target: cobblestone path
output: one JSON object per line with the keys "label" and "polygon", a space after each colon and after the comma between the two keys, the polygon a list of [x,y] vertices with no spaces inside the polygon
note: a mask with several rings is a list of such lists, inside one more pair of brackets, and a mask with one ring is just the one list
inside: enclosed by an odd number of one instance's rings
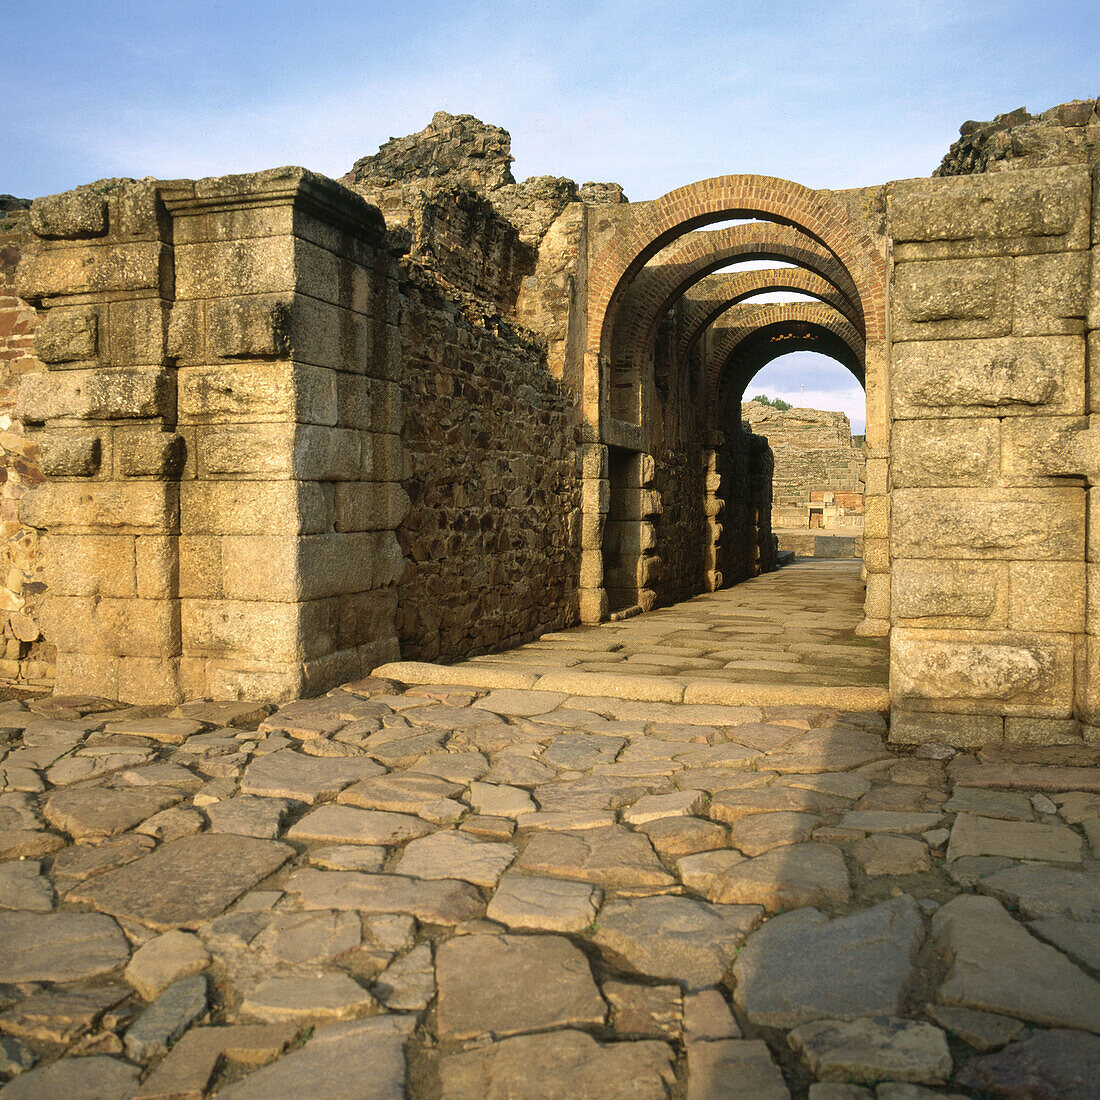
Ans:
{"label": "cobblestone path", "polygon": [[[814,564],[647,616],[546,639],[516,652],[437,671],[450,684],[373,678],[291,704],[193,703],[168,711],[73,697],[0,703],[0,1081],[0,1098],[257,1098],[302,1097],[581,1100],[668,1098],[915,1100],[930,1096],[1095,1098],[1100,1061],[1100,749],[991,746],[971,754],[929,744],[910,754],[889,746],[883,712],[843,705],[882,688],[882,646],[856,639],[858,573]],[[633,687],[756,684],[759,705],[615,697],[618,668],[641,670]],[[769,702],[768,690],[813,689],[818,675],[832,704]]]}

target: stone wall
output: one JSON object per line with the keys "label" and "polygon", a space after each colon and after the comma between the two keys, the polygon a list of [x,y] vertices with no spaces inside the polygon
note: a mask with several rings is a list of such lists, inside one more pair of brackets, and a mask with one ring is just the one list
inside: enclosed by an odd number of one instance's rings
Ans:
{"label": "stone wall", "polygon": [[37,444],[25,434],[15,406],[23,374],[42,369],[33,352],[33,335],[37,317],[35,309],[16,294],[15,277],[19,264],[36,250],[26,201],[0,195],[0,622],[3,631],[0,640],[0,679],[9,683],[42,688],[52,686],[54,648],[42,639],[39,627],[39,604],[45,589],[39,531],[21,520],[21,501],[27,492],[43,482]]}
{"label": "stone wall", "polygon": [[888,188],[894,260],[891,315],[893,332],[890,545],[892,564],[891,690],[895,704],[892,735],[897,741],[952,738],[953,744],[1073,739],[1078,718],[1097,721],[1100,662],[1092,634],[1100,624],[1085,582],[1097,553],[1088,516],[1097,506],[1090,412],[1100,409],[1092,376],[1098,363],[1097,246],[1100,235],[1089,168],[1085,165],[893,184]]}
{"label": "stone wall", "polygon": [[661,513],[655,528],[655,554],[661,563],[661,576],[653,580],[661,605],[689,598],[706,589],[706,551],[708,528],[705,509],[706,481],[705,455],[702,446],[696,445],[661,450],[656,453],[654,487],[660,495]]}
{"label": "stone wall", "polygon": [[728,586],[776,568],[776,550],[770,524],[773,454],[765,438],[740,431],[729,433],[715,453],[714,469],[719,478],[717,496],[720,503],[715,560],[718,572],[716,587]]}
{"label": "stone wall", "polygon": [[403,483],[412,505],[397,534],[408,565],[398,589],[400,650],[406,659],[449,660],[525,642],[575,621],[579,554],[577,531],[580,485],[571,399],[548,371],[544,345],[523,328],[501,321],[473,298],[457,300],[415,267],[405,269],[401,284],[401,328],[407,476]]}
{"label": "stone wall", "polygon": [[862,527],[865,458],[861,446],[854,446],[848,417],[842,413],[799,408],[781,410],[757,401],[742,403],[741,415],[754,431],[768,440],[774,455],[772,522],[774,528],[845,527]]}

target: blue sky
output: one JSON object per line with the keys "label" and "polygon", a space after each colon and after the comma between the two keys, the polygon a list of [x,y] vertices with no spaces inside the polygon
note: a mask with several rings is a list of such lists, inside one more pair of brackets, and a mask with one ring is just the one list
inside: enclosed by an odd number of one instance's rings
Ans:
{"label": "blue sky", "polygon": [[1095,1],[941,0],[678,0],[529,0],[522,2],[287,0],[40,0],[4,20],[2,191],[31,198],[109,176],[196,177],[296,163],[336,176],[388,138],[422,129],[436,109],[475,114],[512,132],[516,178],[540,174],[618,181],[632,199],[650,199],[687,182],[724,173],[755,172],[790,178],[812,187],[852,187],[931,173],[967,118],[985,119],[1024,104],[1035,112],[1065,100],[1100,95],[1100,7]]}

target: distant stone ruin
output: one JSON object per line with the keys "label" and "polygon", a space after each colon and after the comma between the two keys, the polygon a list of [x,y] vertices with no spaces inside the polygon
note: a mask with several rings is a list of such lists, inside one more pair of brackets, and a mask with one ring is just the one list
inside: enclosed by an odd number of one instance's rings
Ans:
{"label": "distant stone ruin", "polygon": [[742,403],[741,416],[754,433],[767,439],[774,456],[772,528],[822,529],[832,527],[863,527],[864,458],[861,438],[858,446],[854,443],[849,418],[843,413],[804,408],[779,409],[757,401]]}
{"label": "distant stone ruin", "polygon": [[[764,176],[730,175],[689,184],[655,200],[629,203],[617,185],[511,177],[509,134],[466,115],[437,114],[423,133],[391,141],[337,182],[296,167],[196,181],[108,180],[0,210],[0,551],[1,675],[10,682],[144,702],[315,694],[399,656],[447,661],[508,647],[570,624],[601,622],[726,586],[774,568],[773,512],[792,506],[777,421],[744,429],[742,401],[755,374],[787,351],[816,350],[848,368],[868,395],[862,487],[865,635],[891,638],[892,737],[899,740],[1071,742],[1100,719],[1100,608],[1087,570],[1100,563],[1093,538],[1097,457],[1092,421],[1100,340],[1100,216],[1094,206],[1095,104],[969,126],[938,177],[827,192]],[[824,474],[810,486],[806,520],[848,517],[860,472],[839,424],[820,423]],[[778,290],[812,300],[759,303]],[[784,267],[736,269],[745,260],[773,260]]]}

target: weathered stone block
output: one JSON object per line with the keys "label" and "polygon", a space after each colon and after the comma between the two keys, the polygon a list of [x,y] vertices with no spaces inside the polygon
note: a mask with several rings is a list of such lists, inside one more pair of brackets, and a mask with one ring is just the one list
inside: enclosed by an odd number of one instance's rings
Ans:
{"label": "weathered stone block", "polygon": [[18,293],[27,300],[35,301],[54,296],[140,290],[158,290],[169,279],[171,270],[171,254],[161,243],[153,241],[123,243],[107,243],[75,247],[60,247],[45,250],[24,262],[19,269]]}
{"label": "weathered stone block", "polygon": [[46,476],[90,477],[99,471],[102,457],[102,443],[99,433],[77,429],[53,429],[36,433],[35,438],[40,449],[40,467]]}
{"label": "weathered stone block", "polygon": [[918,558],[967,558],[1021,560],[1084,560],[1085,541],[1085,493],[1078,488],[975,489],[944,489],[934,494],[921,489],[895,489],[892,495],[893,509],[892,553],[897,557]]}
{"label": "weathered stone block", "polygon": [[174,532],[178,527],[179,487],[167,482],[134,482],[127,483],[97,482],[90,483],[56,482],[40,486],[23,500],[21,518],[26,525],[75,535],[81,532],[104,533],[96,529],[109,528],[116,533]]}
{"label": "weathered stone block", "polygon": [[147,427],[129,429],[125,428],[116,429],[114,436],[118,469],[126,477],[178,478],[183,470],[187,459],[187,448],[184,438],[176,433],[159,430],[160,425],[154,424]]}
{"label": "weathered stone block", "polygon": [[1007,626],[1007,588],[1004,564],[966,561],[894,559],[891,575],[893,620],[902,626],[991,628]]}
{"label": "weathered stone block", "polygon": [[594,512],[594,514],[581,514],[581,528],[580,545],[582,550],[599,550],[603,544],[606,516]]}
{"label": "weathered stone block", "polygon": [[898,264],[894,271],[892,330],[895,341],[1005,336],[1012,330],[1012,260],[1006,257],[965,260],[946,260]]}
{"label": "weathered stone block", "polygon": [[1022,257],[1014,260],[1013,332],[1017,335],[1080,334],[1084,331],[1089,281],[1089,252],[1081,251]]}
{"label": "weathered stone block", "polygon": [[1004,420],[1002,430],[1002,473],[1005,479],[1017,484],[1048,483],[1051,478],[1063,478],[1069,475],[1082,475],[1100,467],[1100,453],[1088,432],[1089,420],[1083,417],[1009,417]]}
{"label": "weathered stone block", "polygon": [[49,594],[44,599],[39,613],[44,636],[62,641],[65,648],[83,653],[156,657],[178,655],[180,647],[179,606],[175,600],[158,599],[152,600],[85,597],[66,597]]}
{"label": "weathered stone block", "polygon": [[220,298],[251,294],[291,293],[296,289],[294,237],[263,237],[258,238],[175,245],[176,296],[179,300]]}
{"label": "weathered stone block", "polygon": [[134,539],[137,591],[138,596],[149,599],[162,599],[173,598],[178,595],[179,557],[178,545],[180,539],[175,535],[141,535]]}
{"label": "weathered stone block", "polygon": [[99,359],[102,366],[118,366],[161,365],[165,362],[167,332],[170,302],[160,297],[114,299],[105,306],[105,317],[101,314]]}
{"label": "weathered stone block", "polygon": [[183,637],[188,655],[222,656],[229,655],[275,664],[298,660],[332,649],[335,631],[331,613],[324,637],[307,638],[303,605],[291,602],[212,600],[185,599],[180,601]]}
{"label": "weathered stone block", "polygon": [[1009,589],[1009,629],[1023,631],[1085,632],[1086,568],[1083,561],[1069,562],[1013,562],[1008,565]]}
{"label": "weathered stone block", "polygon": [[893,346],[892,381],[893,409],[896,419],[912,419],[924,417],[988,417],[992,408],[1019,415],[1081,414],[1084,410],[1084,339],[1070,336],[1046,336],[897,343]]}
{"label": "weathered stone block", "polygon": [[360,478],[378,481],[402,481],[410,476],[404,446],[399,434],[369,433],[359,432],[361,452]]}
{"label": "weathered stone block", "polygon": [[[181,535],[178,540],[179,564],[179,593],[181,597],[204,598],[218,598],[225,595],[222,586],[222,554],[223,536],[203,535]],[[277,562],[273,571],[279,567]]]}
{"label": "weathered stone block", "polygon": [[328,686],[321,679],[314,685],[309,682],[309,663],[250,660],[246,658],[210,658],[200,663],[196,662],[195,668],[202,670],[191,673],[191,683],[202,683],[203,689],[199,692],[189,687],[186,691],[188,698],[198,695],[217,699],[238,698],[260,698],[276,701],[296,699],[308,694],[311,686],[316,693]]}
{"label": "weathered stone block", "polygon": [[128,181],[125,185],[111,190],[108,200],[108,221],[112,234],[126,238],[159,237],[161,224],[166,212],[160,200],[159,192],[161,185],[159,181],[148,179]]}
{"label": "weathered stone block", "polygon": [[960,712],[998,712],[1049,717],[1070,716],[1073,704],[1074,643],[1072,635],[1039,633],[915,630],[896,626],[891,633],[891,691],[893,698],[906,703],[910,709],[956,710]]}
{"label": "weathered stone block", "polygon": [[865,467],[865,493],[870,496],[876,496],[886,495],[890,489],[890,467],[889,460],[884,458],[872,458],[867,460]]}
{"label": "weathered stone block", "polygon": [[31,226],[35,233],[47,239],[64,238],[90,238],[102,236],[107,233],[107,203],[103,194],[89,189],[81,189],[35,199],[31,206]]}
{"label": "weathered stone block", "polygon": [[[1087,316],[1086,327],[1090,330],[1100,330],[1100,250],[1094,246],[1090,251],[1088,290],[1086,310]],[[1094,241],[1100,241],[1100,230],[1095,230],[1093,236]],[[1094,209],[1094,218],[1100,217]]]}
{"label": "weathered stone block", "polygon": [[1079,647],[1080,672],[1076,685],[1076,716],[1093,726],[1100,726],[1100,637],[1092,633],[1090,620],[1090,632]]}
{"label": "weathered stone block", "polygon": [[86,653],[64,648],[64,637],[57,653],[55,693],[95,695],[99,692],[99,697],[118,698],[118,670],[119,658],[111,655]]}
{"label": "weathered stone block", "polygon": [[208,351],[219,358],[283,358],[289,355],[291,344],[291,322],[294,299],[292,295],[278,296],[257,296],[217,299],[208,303],[205,312],[206,332]]}
{"label": "weathered stone block", "polygon": [[1100,563],[1091,560],[1085,565],[1086,583],[1086,597],[1085,601],[1086,613],[1086,629],[1088,634],[1100,637]]}
{"label": "weathered stone block", "polygon": [[185,698],[181,687],[179,669],[180,661],[179,657],[155,657],[123,656],[118,659],[118,699],[132,702],[138,702],[148,705],[168,705],[177,704]]}
{"label": "weathered stone block", "polygon": [[180,533],[187,535],[290,534],[319,532],[331,527],[330,507],[320,484],[313,482],[277,481],[187,481],[180,484]]}
{"label": "weathered stone block", "polygon": [[1000,715],[978,714],[956,714],[909,710],[899,705],[891,708],[889,739],[890,743],[915,745],[936,742],[959,748],[974,748],[1003,741],[1004,720]]}
{"label": "weathered stone block", "polygon": [[642,554],[655,548],[657,544],[657,535],[655,525],[649,522],[607,520],[605,529],[604,549],[612,553],[633,556]]}
{"label": "weathered stone block", "polygon": [[579,589],[579,614],[582,623],[589,624],[598,623],[605,620],[608,613],[609,603],[607,594],[604,588],[596,589]]}
{"label": "weathered stone block", "polygon": [[585,479],[581,481],[582,499],[582,508],[585,514],[598,514],[605,515],[609,512],[610,500],[610,482],[606,479]]}
{"label": "weathered stone block", "polygon": [[79,535],[52,534],[44,545],[44,558],[50,592],[57,596],[109,597],[126,598],[136,595],[135,542],[134,536],[85,534]]}
{"label": "weathered stone block", "polygon": [[111,368],[40,372],[25,375],[21,384],[18,401],[19,414],[26,421],[42,422],[58,418],[91,419],[143,419],[171,415],[174,410],[174,391],[172,375],[162,370],[153,368]]}
{"label": "weathered stone block", "polygon": [[397,593],[395,587],[389,586],[366,592],[358,592],[343,596],[337,601],[312,601],[306,604],[308,621],[308,612],[316,607],[318,614],[326,614],[334,608],[338,609],[337,642],[338,648],[355,647],[393,636],[397,607]]}
{"label": "weathered stone block", "polygon": [[[172,314],[172,345],[182,351],[186,362],[200,363],[212,359],[286,359],[358,374],[389,376],[383,362],[387,353],[384,341],[379,349],[379,325],[376,318],[335,306],[305,294],[277,294],[190,301],[178,304]],[[208,360],[200,357],[205,347]]]}
{"label": "weathered stone block", "polygon": [[889,540],[881,538],[865,538],[863,545],[863,558],[864,566],[869,573],[888,573],[890,569],[890,559]]}
{"label": "weathered stone block", "polygon": [[663,561],[659,556],[651,555],[639,557],[636,569],[636,582],[639,588],[653,587],[661,580],[663,573]]}
{"label": "weathered stone block", "polygon": [[43,363],[60,364],[96,359],[98,336],[98,318],[96,310],[90,307],[60,308],[54,306],[41,317],[35,330],[34,340],[35,354]]}
{"label": "weathered stone block", "polygon": [[237,600],[275,599],[289,601],[319,599],[395,584],[404,572],[405,561],[393,531],[379,531],[305,536],[230,536],[223,538],[221,550],[223,590],[226,597]]}
{"label": "weathered stone block", "polygon": [[603,556],[601,551],[597,549],[591,550],[582,550],[581,555],[578,586],[584,589],[596,589],[601,587],[604,582]]}
{"label": "weathered stone block", "polygon": [[335,530],[342,532],[351,531],[371,531],[396,529],[408,513],[410,503],[408,495],[399,484],[392,482],[339,482],[335,488]]}
{"label": "weathered stone block", "polygon": [[216,217],[210,217],[207,210],[202,207],[173,211],[173,238],[177,245],[195,244],[216,241],[227,241],[266,237],[290,237],[294,231],[294,211],[290,202],[282,204],[235,206],[227,204],[226,208],[219,210]]}
{"label": "weathered stone block", "polygon": [[895,241],[895,259],[1049,252],[1088,248],[1090,186],[1087,166],[1067,167],[974,175],[941,179],[899,181],[888,185],[890,229]]}
{"label": "weathered stone block", "polygon": [[1087,542],[1085,558],[1088,562],[1100,562],[1100,487],[1090,488],[1085,491],[1087,520]]}
{"label": "weathered stone block", "polygon": [[871,496],[867,495],[864,501],[864,530],[866,538],[879,538],[888,539],[890,535],[891,511],[892,505],[890,496]]}
{"label": "weathered stone block", "polygon": [[287,363],[244,363],[230,366],[180,368],[179,373],[179,415],[182,422],[207,423],[265,422],[270,421],[335,425],[337,421],[336,383],[334,373],[326,369]]}
{"label": "weathered stone block", "polygon": [[391,381],[371,379],[371,395],[369,424],[361,425],[374,432],[391,433],[399,433],[403,430],[404,420],[403,392],[400,385]]}
{"label": "weathered stone block", "polygon": [[[1100,362],[1100,329],[1089,332],[1086,340],[1088,369],[1087,373],[1088,379],[1087,411],[1091,413],[1100,412],[1100,370],[1098,366]],[[1100,254],[1099,248],[1096,254]]]}
{"label": "weathered stone block", "polygon": [[895,488],[987,485],[999,475],[1001,421],[991,418],[900,420],[895,423],[892,436],[893,448],[892,477]]}
{"label": "weathered stone block", "polygon": [[338,372],[335,376],[337,385],[338,419],[340,426],[387,434],[400,434],[404,427],[404,412],[403,391],[398,383],[383,379]]}
{"label": "weathered stone block", "polygon": [[890,577],[886,574],[879,573],[868,575],[866,582],[865,612],[866,618],[877,619],[889,619],[891,603]]}
{"label": "weathered stone block", "polygon": [[582,476],[587,479],[602,479],[608,477],[608,456],[607,447],[599,444],[585,444],[580,449],[582,464]]}
{"label": "weathered stone block", "polygon": [[1016,716],[1007,716],[1004,720],[1004,742],[1014,744],[1047,745],[1070,744],[1081,743],[1081,726],[1076,718],[1043,718]]}
{"label": "weathered stone block", "polygon": [[253,474],[309,481],[320,480],[348,480],[358,478],[361,466],[360,432],[326,426],[293,424],[249,424],[230,427],[218,425],[197,432],[199,452],[199,471],[201,475],[230,475]]}

